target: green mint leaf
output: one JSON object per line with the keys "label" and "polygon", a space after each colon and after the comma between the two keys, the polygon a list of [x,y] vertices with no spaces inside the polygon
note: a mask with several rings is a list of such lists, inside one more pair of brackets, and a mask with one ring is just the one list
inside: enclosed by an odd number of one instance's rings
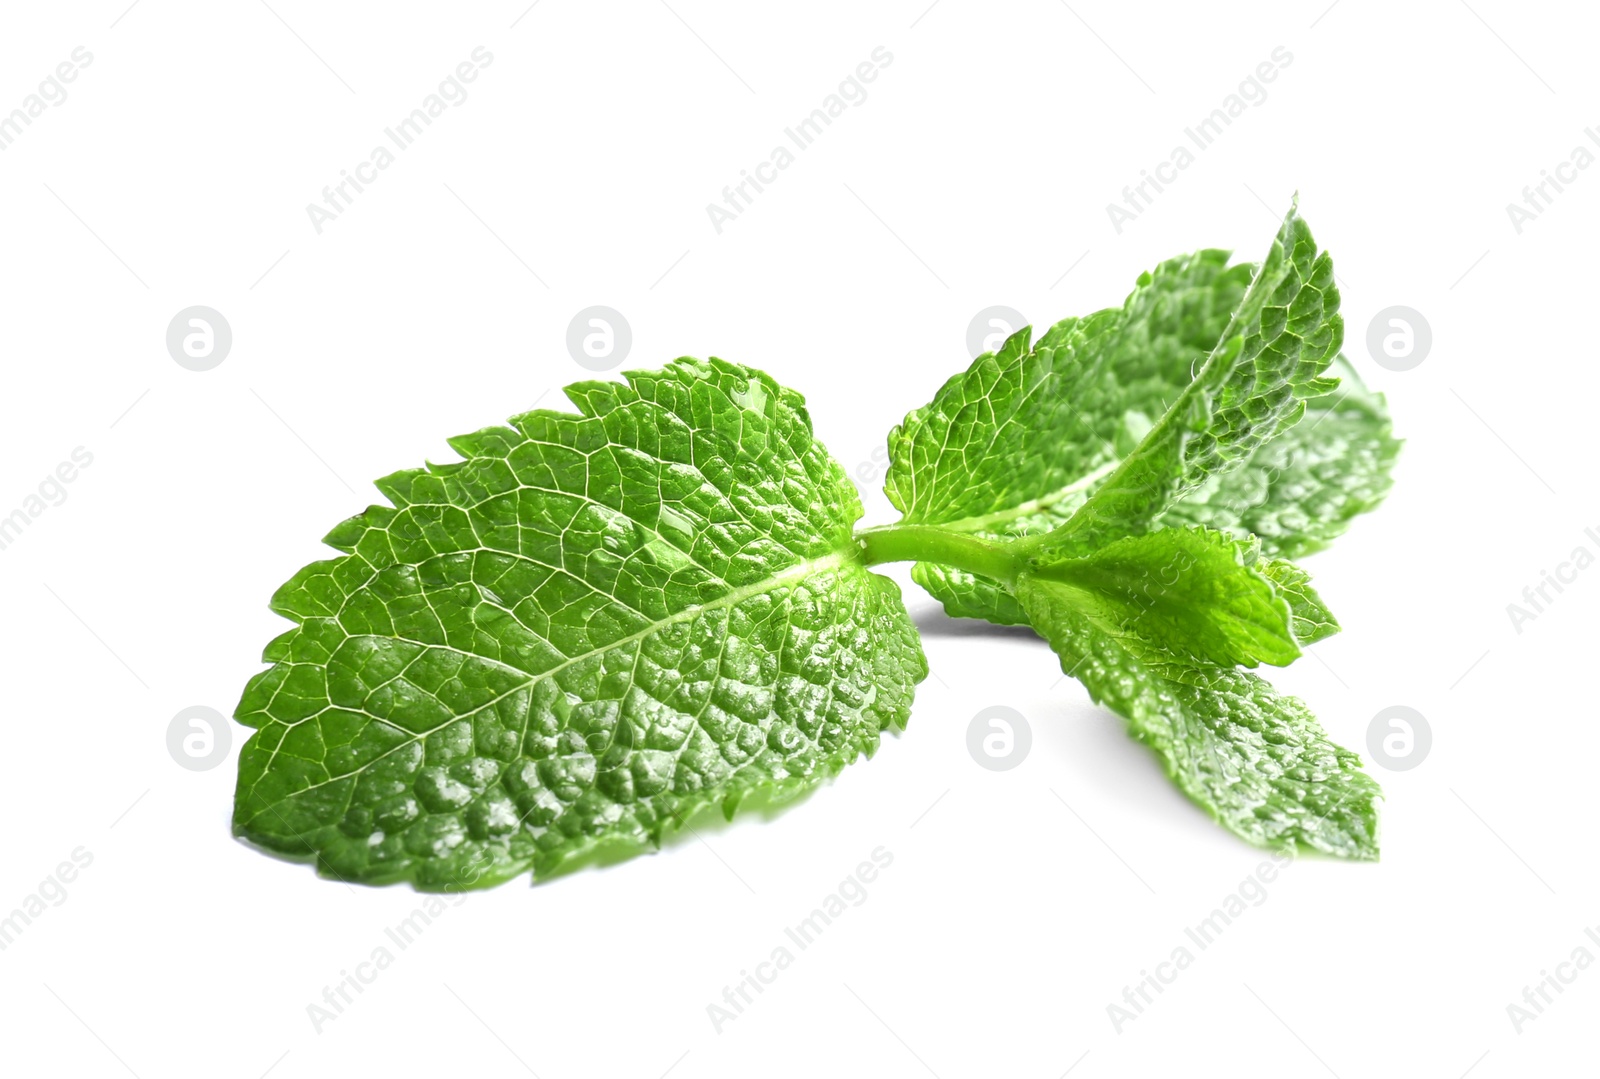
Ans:
{"label": "green mint leaf", "polygon": [[[1121,311],[1108,309],[1082,319],[1064,320],[1032,347],[1030,326],[1010,336],[997,353],[985,353],[965,372],[947,380],[930,405],[912,412],[888,434],[890,460],[884,490],[907,524],[948,524],[974,531],[1001,526],[1013,518],[1049,510],[1084,489],[1099,466],[1115,457],[1105,416],[1115,410],[1105,405],[1087,414],[1090,374],[1121,321]],[[1047,432],[1056,451],[1048,456],[1029,452]]]}
{"label": "green mint leaf", "polygon": [[1312,849],[1343,858],[1373,860],[1378,857],[1376,800],[1382,796],[1377,783],[1360,770],[1359,756],[1332,743],[1302,701],[1277,693],[1269,683],[1249,672],[1228,667],[1178,661],[1153,654],[1136,642],[1111,636],[1054,587],[1024,577],[1016,592],[1035,629],[1051,643],[1065,672],[1082,681],[1095,701],[1124,716],[1134,737],[1154,750],[1177,787],[1223,826],[1253,844],[1272,849]]}
{"label": "green mint leaf", "polygon": [[1225,474],[1214,475],[1172,507],[1159,519],[1162,526],[1196,524],[1259,537],[1265,553],[1295,559],[1322,549],[1346,529],[1353,518],[1379,505],[1391,486],[1390,473],[1402,442],[1393,437],[1384,396],[1368,391],[1349,362],[1340,355],[1329,368],[1340,380],[1338,390],[1310,401],[1301,421],[1257,449],[1245,464]]}
{"label": "green mint leaf", "polygon": [[759,372],[721,361],[682,360],[618,383],[579,383],[566,391],[579,414],[537,410],[449,443],[465,460],[396,473],[377,484],[391,500],[339,525],[326,540],[344,556],[307,566],[274,595],[272,608],[297,624],[265,649],[270,668],[251,679],[235,715],[255,731],[241,752],[234,822],[237,834],[273,851],[315,859],[322,874],[371,883],[407,880],[426,890],[456,890],[638,852],[713,802],[730,814],[746,796],[774,802],[801,794],[876,747],[883,729],[903,727],[926,662],[895,583],[866,569],[851,530],[862,508],[842,469],[814,439],[802,398]]}
{"label": "green mint leaf", "polygon": [[1136,638],[1144,647],[1177,659],[1228,666],[1287,665],[1302,654],[1291,626],[1291,604],[1268,577],[1258,570],[1256,551],[1223,533],[1199,529],[1172,529],[1117,540],[1080,557],[1059,557],[1050,549],[1049,536],[1034,551],[1023,586],[1052,595],[1054,604],[1072,604],[1102,631],[1115,638]]}
{"label": "green mint leaf", "polygon": [[1337,386],[1337,380],[1323,376],[1342,342],[1343,326],[1330,256],[1318,252],[1308,226],[1292,208],[1243,299],[1200,372],[1139,444],[1063,527],[1064,535],[1089,548],[1112,537],[1149,531],[1168,508],[1211,476],[1223,474],[1246,461],[1264,443],[1299,420],[1306,410],[1305,398],[1323,395]]}
{"label": "green mint leaf", "polygon": [[1002,530],[1018,518],[1061,512],[1060,502],[1082,493],[1108,463],[1116,463],[1188,384],[1192,364],[1214,345],[1249,277],[1248,267],[1226,268],[1226,251],[1204,251],[1165,263],[1142,277],[1122,306],[1059,322],[1030,347],[1031,327],[1013,334],[998,352],[981,355],[968,370],[949,379],[929,404],[912,412],[890,434],[885,492],[909,524],[938,524],[970,530]]}
{"label": "green mint leaf", "polygon": [[[1329,369],[1342,380],[1336,392],[1310,400],[1303,420],[1257,449],[1242,467],[1208,480],[1173,506],[1157,522],[1158,527],[1204,526],[1226,531],[1238,538],[1258,537],[1264,554],[1294,558],[1325,549],[1355,517],[1378,506],[1391,487],[1390,473],[1402,442],[1392,436],[1385,398],[1368,390],[1342,355]],[[1018,603],[995,581],[940,564],[920,563],[912,568],[912,577],[940,601],[951,616],[979,618],[1000,624],[1027,624],[1028,619]],[[988,530],[977,533],[991,539],[1043,535],[1065,522],[1067,515],[1034,514],[1012,520],[1004,533]],[[1296,631],[1302,643],[1318,640]]]}
{"label": "green mint leaf", "polygon": [[[1226,266],[1228,252],[1211,250],[1170,260],[1144,276],[1122,307],[1059,323],[1029,350],[1025,331],[947,382],[930,404],[912,413],[890,436],[891,464],[885,490],[909,521],[939,523],[996,540],[1041,534],[1063,525],[1177,400],[1208,353],[1222,340],[1258,271],[1254,265]],[[1347,360],[1337,356],[1328,372],[1342,379],[1336,392],[1306,399],[1304,419],[1257,446],[1240,465],[1208,476],[1144,528],[1199,525],[1260,538],[1266,554],[1294,558],[1323,548],[1355,518],[1383,500],[1400,442],[1392,437],[1383,396],[1367,391]],[[982,618],[1002,624],[1028,624],[1024,611],[996,582],[943,564],[918,563],[911,575],[955,616]],[[1100,328],[1079,357],[1083,323]],[[1103,325],[1105,318],[1121,313],[1116,326]]]}
{"label": "green mint leaf", "polygon": [[[912,412],[889,434],[890,465],[884,489],[907,523],[939,524],[995,539],[1044,533],[1061,525],[1184,390],[1195,366],[1216,342],[1254,274],[1250,266],[1227,267],[1228,251],[1207,250],[1169,260],[1142,276],[1121,307],[1058,323],[1030,347],[1030,328],[1011,336],[998,353],[986,353],[944,385],[929,404]],[[1021,608],[993,582],[937,563],[917,563],[911,574],[955,615],[981,617],[1010,624],[1027,624]]]}
{"label": "green mint leaf", "polygon": [[1302,646],[1315,643],[1340,631],[1339,623],[1310,584],[1310,574],[1286,559],[1264,558],[1254,567],[1271,582],[1276,590],[1289,604],[1293,616],[1292,626],[1294,637]]}
{"label": "green mint leaf", "polygon": [[932,563],[916,563],[911,570],[912,579],[942,603],[945,613],[953,618],[969,618],[985,620],[998,625],[1030,625],[1030,620],[1020,604],[1003,586],[990,578],[953,567]]}

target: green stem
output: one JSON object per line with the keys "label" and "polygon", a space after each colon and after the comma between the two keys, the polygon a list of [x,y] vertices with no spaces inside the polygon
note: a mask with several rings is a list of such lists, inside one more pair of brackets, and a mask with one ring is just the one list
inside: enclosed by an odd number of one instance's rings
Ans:
{"label": "green stem", "polygon": [[939,526],[919,525],[892,525],[866,529],[856,535],[861,543],[864,559],[868,565],[901,561],[922,561],[942,564],[1011,585],[1022,566],[1022,560],[1004,543],[988,540]]}

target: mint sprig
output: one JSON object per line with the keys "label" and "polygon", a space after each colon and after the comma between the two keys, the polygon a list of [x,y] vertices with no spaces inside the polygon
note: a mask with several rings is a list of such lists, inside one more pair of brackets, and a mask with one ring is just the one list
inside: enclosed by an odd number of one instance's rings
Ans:
{"label": "mint sprig", "polygon": [[704,807],[781,802],[807,792],[905,726],[926,662],[897,586],[870,567],[898,560],[953,613],[1033,626],[1096,700],[1122,714],[1184,792],[1240,837],[1264,846],[1376,858],[1376,787],[1354,755],[1330,743],[1305,706],[1243,668],[1286,664],[1339,627],[1302,569],[1285,559],[1320,548],[1384,494],[1396,447],[1383,406],[1336,357],[1341,331],[1330,262],[1293,209],[1260,266],[1232,265],[1220,250],[1173,259],[1144,276],[1123,306],[1057,324],[1035,342],[1026,329],[955,377],[891,433],[887,489],[901,522],[856,531],[862,508],[842,469],[815,439],[802,397],[758,371],[721,360],[678,359],[662,370],[568,387],[574,412],[539,410],[450,442],[462,460],[395,473],[377,483],[391,504],[371,507],[327,536],[341,556],[305,567],[275,594],[272,607],[295,624],[265,650],[270,667],[250,680],[235,716],[255,730],[242,751],[233,827],[240,836],[341,879],[457,891],[646,851]]}

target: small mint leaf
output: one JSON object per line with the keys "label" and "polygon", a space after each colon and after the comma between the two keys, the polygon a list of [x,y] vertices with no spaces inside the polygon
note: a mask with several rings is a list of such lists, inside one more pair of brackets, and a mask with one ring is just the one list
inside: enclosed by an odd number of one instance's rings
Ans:
{"label": "small mint leaf", "polygon": [[1084,556],[1059,558],[1051,551],[1048,537],[1035,550],[1027,575],[1031,587],[1050,593],[1056,602],[1074,606],[1099,628],[1113,637],[1137,639],[1147,649],[1179,659],[1227,666],[1286,665],[1302,654],[1291,627],[1291,604],[1255,565],[1255,551],[1222,533],[1198,529],[1173,529],[1114,541]]}
{"label": "small mint leaf", "polygon": [[1300,567],[1284,559],[1264,558],[1255,567],[1288,602],[1293,616],[1293,630],[1296,640],[1303,645],[1315,643],[1339,632],[1341,626],[1310,583],[1310,575]]}
{"label": "small mint leaf", "polygon": [[1094,700],[1126,718],[1131,735],[1154,750],[1170,778],[1193,801],[1232,833],[1261,847],[1294,851],[1311,848],[1344,859],[1377,860],[1379,785],[1360,770],[1359,756],[1333,743],[1301,700],[1280,694],[1259,676],[1229,667],[1180,661],[1149,652],[1138,643],[1106,633],[1076,606],[1048,587],[1025,579],[1017,593],[1036,630],[1052,644],[1064,671],[1083,683]]}
{"label": "small mint leaf", "polygon": [[1151,531],[1164,512],[1211,477],[1240,466],[1265,443],[1297,422],[1306,411],[1306,399],[1330,392],[1338,381],[1323,376],[1342,342],[1343,326],[1330,256],[1318,250],[1308,227],[1292,207],[1262,264],[1203,368],[1137,447],[1095,491],[1063,527],[1063,534],[1087,549],[1114,537]]}

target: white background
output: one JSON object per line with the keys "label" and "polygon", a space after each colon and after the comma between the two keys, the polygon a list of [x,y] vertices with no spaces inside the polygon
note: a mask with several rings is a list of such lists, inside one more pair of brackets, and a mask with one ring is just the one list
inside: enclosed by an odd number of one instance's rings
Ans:
{"label": "white background", "polygon": [[[753,5],[702,0],[404,5],[114,2],[5,7],[0,34],[0,111],[16,107],[80,44],[94,61],[0,156],[0,342],[6,373],[0,516],[16,508],[79,445],[94,461],[0,558],[5,683],[0,914],[25,901],[80,846],[94,861],[0,956],[0,1056],[9,1072],[212,1077],[457,1072],[488,1076],[1005,1075],[1510,1076],[1591,1072],[1600,972],[1588,970],[1519,1034],[1506,1009],[1600,925],[1600,879],[1592,854],[1595,636],[1600,570],[1585,572],[1519,633],[1505,610],[1600,525],[1592,478],[1594,257],[1600,169],[1586,171],[1519,235],[1504,208],[1585,140],[1595,114],[1594,26],[1576,6],[1505,3],[1165,5],[1041,0]],[[629,367],[712,353],[761,367],[807,395],[819,435],[851,472],[870,464],[888,428],[967,362],[966,326],[979,309],[1005,303],[1043,324],[1119,302],[1143,268],[1203,245],[1259,259],[1294,191],[1341,276],[1349,356],[1390,402],[1405,447],[1389,502],[1308,564],[1345,629],[1274,680],[1308,700],[1336,740],[1361,752],[1378,710],[1407,704],[1429,719],[1433,750],[1413,771],[1386,772],[1382,863],[1297,862],[1136,1020],[1116,1030],[1106,1011],[1264,860],[1189,805],[1034,639],[951,624],[907,582],[931,665],[907,731],[785,816],[706,828],[657,855],[531,888],[516,882],[453,905],[320,1034],[306,1011],[420,902],[408,888],[348,888],[235,843],[228,828],[237,745],[213,771],[180,769],[166,749],[168,722],[192,704],[229,712],[281,621],[265,604],[333,524],[378,499],[371,478],[450,453],[443,439],[559,399],[559,386],[587,376],[566,353],[567,322],[592,303],[623,311],[634,332]],[[453,107],[319,235],[305,211],[480,44],[495,58]],[[879,45],[894,57],[869,91],[719,235],[705,211]],[[706,1010],[879,845],[895,858],[867,895],[718,1033]],[[1280,45],[1293,57],[1267,92],[1119,235],[1105,212]],[[1032,754],[1012,772],[984,771],[966,752],[967,723],[991,704],[1020,709],[1033,729]],[[220,367],[195,374],[167,355],[167,322],[196,303],[224,313],[235,341]],[[1432,323],[1433,351],[1412,371],[1383,370],[1364,347],[1368,321],[1402,303]],[[889,519],[871,475],[868,520]]]}

